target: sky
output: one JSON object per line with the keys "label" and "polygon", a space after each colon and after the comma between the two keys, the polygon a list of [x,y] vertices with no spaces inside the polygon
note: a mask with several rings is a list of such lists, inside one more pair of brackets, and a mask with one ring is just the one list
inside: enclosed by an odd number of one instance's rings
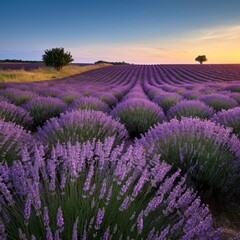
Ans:
{"label": "sky", "polygon": [[45,49],[50,49],[56,47],[62,47],[71,53],[75,62],[84,63],[91,63],[99,60],[112,61],[122,61],[141,64],[183,64],[195,64],[195,58],[199,55],[206,55],[209,63],[240,63],[240,0],[234,0],[119,0],[40,0],[8,0],[0,2],[0,59],[41,60]]}

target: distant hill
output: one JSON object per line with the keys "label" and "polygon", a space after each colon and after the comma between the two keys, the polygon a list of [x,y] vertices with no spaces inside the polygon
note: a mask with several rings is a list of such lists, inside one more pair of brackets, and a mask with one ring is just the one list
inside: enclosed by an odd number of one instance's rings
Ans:
{"label": "distant hill", "polygon": [[100,60],[94,63],[95,64],[106,64],[121,65],[126,65],[130,63],[123,62],[125,61],[121,62],[111,62]]}
{"label": "distant hill", "polygon": [[6,59],[4,60],[0,60],[0,62],[13,63],[42,63],[42,61],[38,61],[28,60],[14,59]]}

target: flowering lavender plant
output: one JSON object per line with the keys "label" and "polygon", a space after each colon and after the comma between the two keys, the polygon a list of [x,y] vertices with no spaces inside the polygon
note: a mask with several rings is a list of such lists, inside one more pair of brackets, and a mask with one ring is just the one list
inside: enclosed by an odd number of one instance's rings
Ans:
{"label": "flowering lavender plant", "polygon": [[142,144],[150,156],[157,154],[161,154],[161,159],[173,165],[175,169],[180,168],[187,174],[188,180],[189,183],[196,187],[203,196],[209,196],[216,192],[220,193],[229,193],[224,197],[230,197],[237,191],[240,174],[240,165],[239,161],[240,153],[240,142],[236,135],[231,135],[231,129],[226,129],[208,120],[201,120],[197,118],[183,118],[182,120],[172,119],[171,121],[160,124],[149,130],[140,140],[136,140],[137,144]]}
{"label": "flowering lavender plant", "polygon": [[234,133],[238,135],[240,138],[240,107],[236,107],[228,110],[223,110],[220,112],[219,112],[213,116],[212,121],[216,122],[226,127],[228,127],[232,128]]}
{"label": "flowering lavender plant", "polygon": [[238,104],[239,107],[240,103],[240,93],[236,92],[237,93],[232,93],[231,92],[230,97],[235,100]]}
{"label": "flowering lavender plant", "polygon": [[181,95],[180,95],[176,93],[162,93],[158,95],[152,100],[156,103],[165,111],[163,112],[167,112],[170,108],[172,106],[178,102],[184,99],[183,98]]}
{"label": "flowering lavender plant", "polygon": [[119,118],[120,122],[123,123],[131,136],[138,136],[142,133],[146,132],[150,127],[159,122],[163,122],[165,120],[165,116],[161,108],[156,104],[148,100],[142,99],[130,99],[132,100],[127,100],[120,103],[115,107],[111,113],[111,115],[115,118]]}
{"label": "flowering lavender plant", "polygon": [[62,145],[58,144],[52,151],[50,155],[45,155],[42,146],[36,147],[33,154],[23,153],[24,161],[15,161],[11,167],[0,164],[1,211],[0,220],[1,229],[0,233],[1,239],[106,239],[184,239],[195,239],[199,240],[206,239],[218,239],[219,230],[213,228],[213,222],[207,206],[201,203],[200,199],[193,190],[186,188],[185,177],[180,177],[180,170],[173,172],[170,165],[161,162],[155,157],[151,162],[151,167],[147,162],[142,148],[130,146],[126,151],[122,145],[112,149],[115,140],[107,137],[104,142],[96,141],[73,145],[69,143]]}
{"label": "flowering lavender plant", "polygon": [[97,97],[98,98],[109,105],[111,107],[115,106],[117,103],[118,101],[119,100],[110,93],[108,92],[98,92],[94,94],[93,93],[93,97]]}
{"label": "flowering lavender plant", "polygon": [[212,117],[214,113],[214,112],[213,108],[206,105],[205,103],[198,100],[184,100],[178,103],[177,103],[168,110],[167,115],[169,119],[171,119],[175,117],[178,119],[180,119],[183,117],[197,117],[203,119],[208,119]]}
{"label": "flowering lavender plant", "polygon": [[196,90],[188,90],[190,91],[186,91],[183,95],[184,98],[191,100],[198,99],[202,94],[200,91]]}
{"label": "flowering lavender plant", "polygon": [[112,119],[112,117],[104,113],[99,111],[87,110],[80,111],[79,109],[74,111],[61,114],[60,118],[53,118],[46,122],[43,128],[39,128],[36,134],[36,138],[46,145],[56,145],[58,142],[63,143],[70,141],[71,143],[82,142],[93,139],[94,138],[99,139],[102,141],[109,136],[115,136],[115,144],[119,144],[124,139],[128,138],[127,132],[123,124],[122,124],[116,120]]}
{"label": "flowering lavender plant", "polygon": [[227,110],[228,109],[236,107],[238,104],[235,100],[226,95],[215,93],[216,94],[211,94],[205,95],[199,98],[199,100],[204,102],[208,105],[212,107],[217,111],[221,111],[223,109]]}
{"label": "flowering lavender plant", "polygon": [[24,109],[13,104],[9,103],[5,101],[0,101],[0,118],[4,120],[6,122],[13,122],[19,125],[21,125],[25,127],[26,128],[30,128],[33,122],[32,118],[31,118],[29,113]]}
{"label": "flowering lavender plant", "polygon": [[79,93],[72,92],[68,92],[66,93],[60,94],[58,97],[68,105],[72,104],[72,103],[74,100],[79,98],[83,96]]}
{"label": "flowering lavender plant", "polygon": [[24,146],[29,146],[32,140],[31,134],[24,130],[25,129],[21,126],[15,125],[14,123],[6,122],[0,120],[0,160],[1,162],[5,162],[12,163],[12,161],[19,158],[19,153]]}
{"label": "flowering lavender plant", "polygon": [[48,97],[39,97],[29,102],[25,105],[24,104],[24,108],[28,110],[30,114],[33,119],[35,127],[40,126],[42,126],[45,122],[47,120],[53,117],[56,117],[60,115],[60,113],[64,111],[66,107],[66,104],[61,100],[56,98]]}
{"label": "flowering lavender plant", "polygon": [[34,92],[30,91],[23,91],[18,89],[8,88],[4,90],[2,90],[0,94],[1,94],[9,99],[10,102],[16,105],[22,105],[33,99],[37,98],[38,95]]}
{"label": "flowering lavender plant", "polygon": [[107,112],[109,111],[109,107],[106,103],[95,97],[81,97],[81,98],[74,100],[72,104],[69,106],[68,111],[75,110],[94,110],[98,111]]}

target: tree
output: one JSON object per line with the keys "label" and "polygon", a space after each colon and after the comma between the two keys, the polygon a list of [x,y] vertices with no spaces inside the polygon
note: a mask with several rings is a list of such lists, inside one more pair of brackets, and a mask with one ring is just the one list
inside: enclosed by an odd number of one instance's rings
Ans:
{"label": "tree", "polygon": [[194,61],[197,61],[201,64],[206,61],[207,61],[207,59],[205,55],[200,55],[194,59],[196,60]]}
{"label": "tree", "polygon": [[48,49],[44,51],[46,52],[42,55],[42,60],[43,60],[46,66],[50,66],[54,67],[58,71],[62,69],[62,67],[67,65],[74,60],[71,55],[70,52],[64,52],[64,48],[53,48],[49,50]]}

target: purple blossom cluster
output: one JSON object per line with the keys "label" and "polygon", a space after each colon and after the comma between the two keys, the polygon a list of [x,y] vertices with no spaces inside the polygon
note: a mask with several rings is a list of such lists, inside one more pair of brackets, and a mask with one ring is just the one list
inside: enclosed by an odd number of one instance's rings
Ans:
{"label": "purple blossom cluster", "polygon": [[22,90],[14,88],[7,88],[5,89],[0,91],[0,96],[4,96],[5,97],[12,103],[18,106],[27,103],[29,101],[38,97],[38,94],[34,92],[30,91]]}
{"label": "purple blossom cluster", "polygon": [[58,144],[50,152],[40,145],[35,146],[33,153],[26,151],[22,152],[22,160],[13,162],[12,166],[0,163],[1,218],[0,216],[1,228],[0,235],[2,239],[119,239],[219,239],[220,230],[213,227],[213,220],[207,206],[201,203],[200,199],[193,190],[186,187],[185,178],[180,176],[180,170],[172,171],[170,165],[160,162],[158,157],[154,157],[149,165],[141,146],[124,149],[123,144],[113,149],[114,138],[106,138],[104,142],[96,141],[72,144],[68,142],[62,145]]}
{"label": "purple blossom cluster", "polygon": [[33,120],[29,113],[24,109],[13,104],[9,103],[5,101],[0,101],[0,118],[6,122],[13,122],[26,128],[30,128],[33,123]]}
{"label": "purple blossom cluster", "polygon": [[135,99],[130,99],[122,102],[117,105],[113,110],[111,113],[112,116],[120,120],[120,122],[124,124],[130,135],[134,136],[138,136],[143,133],[147,131],[149,128],[155,124],[163,122],[165,119],[165,115],[161,108],[156,104],[148,100],[144,99],[133,98]]}
{"label": "purple blossom cluster", "polygon": [[182,101],[177,103],[170,108],[167,113],[167,117],[170,119],[175,118],[180,119],[184,117],[197,117],[203,119],[210,119],[214,114],[214,109],[205,104],[205,103],[198,100],[184,100]]}
{"label": "purple blossom cluster", "polygon": [[106,103],[99,99],[95,97],[91,97],[92,96],[88,97],[82,97],[73,101],[73,103],[71,104],[67,110],[69,111],[76,110],[93,110],[105,112],[109,112],[109,107]]}
{"label": "purple blossom cluster", "polygon": [[37,140],[41,141],[45,145],[55,145],[59,142],[62,143],[69,142],[74,143],[87,141],[93,139],[99,139],[103,141],[106,137],[115,136],[115,144],[119,144],[123,140],[128,139],[128,134],[123,124],[122,124],[116,120],[112,119],[112,117],[104,113],[99,111],[87,110],[77,110],[72,112],[62,113],[59,118],[53,118],[47,121],[43,127],[38,129],[38,131],[35,136]]}
{"label": "purple blossom cluster", "polygon": [[113,107],[118,103],[118,99],[117,98],[113,96],[114,95],[110,93],[106,91],[107,92],[98,92],[93,94],[93,97],[97,97],[98,98],[109,105],[109,107]]}
{"label": "purple blossom cluster", "polygon": [[23,148],[31,145],[32,141],[32,137],[29,132],[26,131],[23,127],[10,122],[5,122],[2,120],[0,120],[0,162],[3,163],[7,162],[8,163],[12,163],[13,160],[19,159],[19,154]]}
{"label": "purple blossom cluster", "polygon": [[156,103],[165,111],[163,112],[167,112],[170,108],[171,107],[182,100],[183,100],[183,97],[180,95],[176,93],[166,92],[168,93],[162,93],[158,95],[157,94],[153,100]]}
{"label": "purple blossom cluster", "polygon": [[213,116],[212,121],[216,122],[226,127],[228,127],[232,128],[234,133],[238,135],[240,138],[240,107],[236,107],[228,110],[223,110],[220,112],[219,112]]}
{"label": "purple blossom cluster", "polygon": [[155,103],[150,101],[145,93],[142,88],[141,84],[137,83],[124,97],[120,103],[112,110],[111,115],[115,118],[119,119],[121,123],[123,123],[128,131],[131,137],[137,137],[141,134],[145,132],[152,126],[157,123],[165,121],[165,115],[161,108]]}
{"label": "purple blossom cluster", "polygon": [[30,101],[25,105],[23,106],[28,112],[29,110],[30,115],[33,119],[35,127],[40,126],[41,126],[50,118],[59,116],[61,112],[63,112],[66,108],[66,104],[61,100],[56,98],[48,97],[39,97]]}
{"label": "purple blossom cluster", "polygon": [[189,181],[203,196],[211,195],[215,192],[222,193],[229,193],[226,197],[230,197],[238,191],[238,187],[235,183],[239,181],[240,167],[240,142],[236,135],[231,135],[231,129],[217,125],[209,120],[202,120],[198,118],[182,118],[182,120],[172,119],[171,121],[160,124],[151,129],[140,139],[135,141],[137,145],[141,144],[150,156],[157,154],[161,155],[161,159],[171,164],[176,168],[180,168],[186,174]]}
{"label": "purple blossom cluster", "polygon": [[216,94],[211,94],[205,95],[199,98],[199,100],[204,102],[208,105],[214,108],[216,112],[217,111],[221,111],[223,109],[227,110],[228,109],[233,108],[239,105],[238,104],[234,99],[233,99],[226,95],[215,93]]}

